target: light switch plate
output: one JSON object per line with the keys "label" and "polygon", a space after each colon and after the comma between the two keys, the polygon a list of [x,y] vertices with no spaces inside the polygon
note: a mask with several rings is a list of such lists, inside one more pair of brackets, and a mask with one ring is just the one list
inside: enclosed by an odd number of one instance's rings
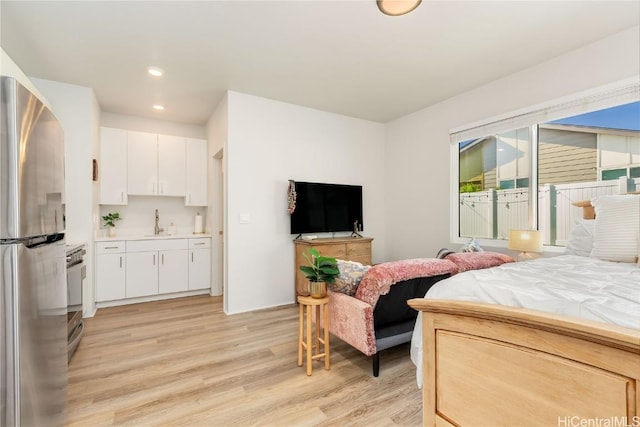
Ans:
{"label": "light switch plate", "polygon": [[244,213],[239,215],[239,223],[242,224],[246,224],[250,223],[250,214],[246,213]]}

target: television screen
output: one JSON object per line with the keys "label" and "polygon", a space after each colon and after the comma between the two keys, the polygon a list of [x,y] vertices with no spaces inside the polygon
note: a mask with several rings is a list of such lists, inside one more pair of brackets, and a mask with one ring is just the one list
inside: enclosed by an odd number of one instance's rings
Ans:
{"label": "television screen", "polygon": [[296,207],[291,216],[291,234],[350,231],[354,231],[354,221],[358,221],[358,230],[362,230],[363,219],[362,210],[362,186],[317,183],[301,182],[295,182],[296,200]]}

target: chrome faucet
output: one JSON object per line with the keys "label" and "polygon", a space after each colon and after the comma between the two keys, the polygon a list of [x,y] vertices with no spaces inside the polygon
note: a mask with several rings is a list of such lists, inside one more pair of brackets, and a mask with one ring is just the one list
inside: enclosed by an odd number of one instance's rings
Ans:
{"label": "chrome faucet", "polygon": [[159,227],[159,223],[158,225],[159,219],[159,212],[157,208],[155,211],[155,221],[154,234],[157,235],[158,235],[165,230],[164,229]]}

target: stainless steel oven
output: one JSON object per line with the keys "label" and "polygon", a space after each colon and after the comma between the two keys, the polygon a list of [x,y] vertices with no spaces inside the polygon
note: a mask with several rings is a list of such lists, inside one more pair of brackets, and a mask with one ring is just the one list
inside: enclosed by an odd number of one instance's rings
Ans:
{"label": "stainless steel oven", "polygon": [[79,344],[84,330],[83,313],[83,292],[84,282],[86,278],[86,266],[84,262],[84,256],[86,253],[85,244],[78,245],[67,245],[67,282],[68,304],[67,326],[68,346],[68,360],[70,360]]}

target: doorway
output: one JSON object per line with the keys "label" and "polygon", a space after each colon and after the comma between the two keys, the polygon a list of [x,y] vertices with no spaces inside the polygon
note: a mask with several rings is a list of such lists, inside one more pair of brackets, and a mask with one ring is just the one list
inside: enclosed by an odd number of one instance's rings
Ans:
{"label": "doorway", "polygon": [[213,282],[212,295],[223,295],[225,312],[227,308],[226,272],[224,267],[225,263],[225,206],[225,192],[224,153],[222,148],[212,158],[212,199],[213,203],[212,212],[212,225],[211,229],[214,240],[213,255],[212,263],[213,267]]}

